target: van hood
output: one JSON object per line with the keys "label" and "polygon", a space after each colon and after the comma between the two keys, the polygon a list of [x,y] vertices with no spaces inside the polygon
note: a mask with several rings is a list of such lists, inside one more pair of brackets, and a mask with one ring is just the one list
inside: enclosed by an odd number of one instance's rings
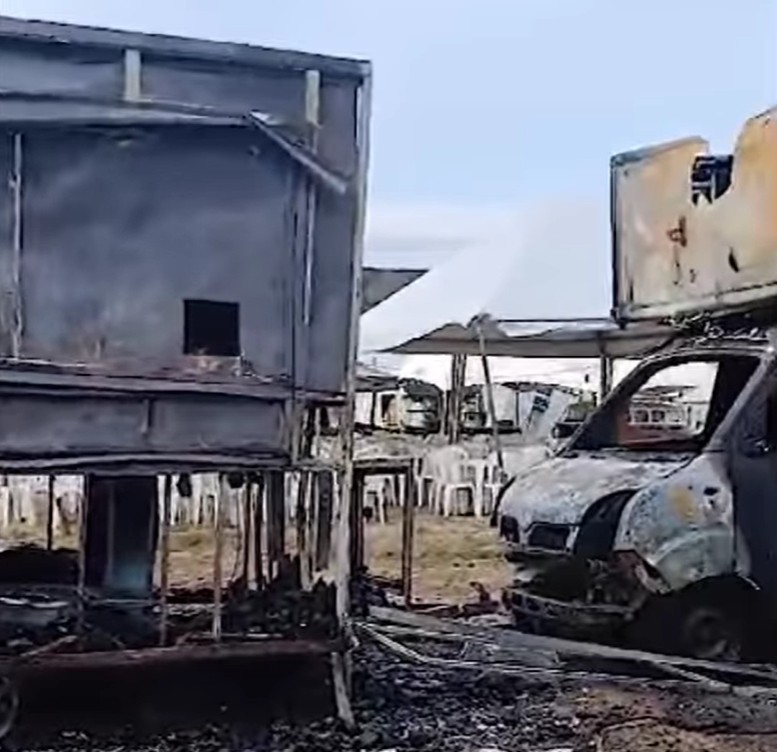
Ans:
{"label": "van hood", "polygon": [[515,518],[522,532],[537,522],[574,525],[580,524],[587,509],[596,501],[606,495],[623,490],[639,489],[651,482],[669,475],[690,461],[694,455],[687,454],[655,455],[642,455],[635,453],[593,453],[577,452],[573,455],[559,456],[538,464],[517,476],[514,482],[506,491],[500,506],[500,514]]}

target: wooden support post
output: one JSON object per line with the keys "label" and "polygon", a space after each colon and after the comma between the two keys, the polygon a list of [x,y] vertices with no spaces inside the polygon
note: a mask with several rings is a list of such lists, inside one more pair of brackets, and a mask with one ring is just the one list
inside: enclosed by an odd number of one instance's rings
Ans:
{"label": "wooden support post", "polygon": [[350,521],[351,525],[351,574],[357,574],[362,571],[365,564],[364,541],[364,497],[365,477],[364,473],[354,469],[351,499]]}
{"label": "wooden support post", "polygon": [[258,475],[256,481],[256,485],[254,495],[254,519],[253,532],[254,554],[254,572],[256,589],[261,590],[265,583],[263,564],[263,552],[262,539],[264,527],[265,492],[266,484],[264,475]]}
{"label": "wooden support post", "polygon": [[505,472],[504,459],[498,422],[496,413],[492,381],[482,324],[476,320],[475,325],[478,337],[480,354],[486,389],[487,404],[487,408],[492,429],[492,435],[494,443],[494,447],[497,457],[497,463],[500,474],[500,482],[505,480]]}
{"label": "wooden support post", "polygon": [[268,475],[267,504],[268,510],[267,538],[268,560],[268,581],[276,577],[285,552],[285,480],[283,471],[270,471]]}
{"label": "wooden support post", "polygon": [[92,477],[86,475],[84,492],[81,496],[79,507],[78,575],[77,587],[78,605],[77,627],[76,632],[79,637],[83,634],[85,615],[85,598],[86,564],[87,526],[90,489]]}
{"label": "wooden support post", "polygon": [[406,490],[403,508],[402,533],[401,572],[402,588],[406,606],[412,605],[412,584],[415,510],[416,504],[416,485],[411,469],[405,473],[404,480],[406,484]]}
{"label": "wooden support post", "polygon": [[[356,200],[353,227],[353,257],[351,263],[351,294],[345,381],[346,398],[339,433],[340,442],[339,465],[341,472],[335,523],[334,575],[336,591],[336,613],[341,632],[347,640],[351,636],[349,623],[351,570],[351,524],[350,519],[352,488],[354,479],[354,431],[356,386],[357,382],[356,365],[359,340],[359,322],[361,310],[362,280],[362,265],[365,227],[371,102],[371,71],[369,66],[364,66],[362,83],[356,98],[357,122],[356,134],[357,164],[354,186]],[[349,697],[350,656],[348,652],[334,654],[332,658],[333,678],[338,716],[348,729],[354,727],[354,717]]]}
{"label": "wooden support post", "polygon": [[315,568],[319,571],[327,569],[330,565],[334,495],[334,474],[330,471],[323,471],[318,474],[316,485],[317,508],[316,523]]}
{"label": "wooden support post", "polygon": [[55,475],[48,475],[47,513],[46,532],[46,547],[50,552],[53,548],[54,542],[54,520],[55,498]]}
{"label": "wooden support post", "polygon": [[297,552],[299,558],[300,582],[302,588],[309,589],[311,578],[308,537],[307,536],[308,524],[308,499],[311,480],[311,475],[309,471],[301,471],[296,502],[296,513],[295,517]]}
{"label": "wooden support post", "polygon": [[243,588],[248,589],[251,568],[250,567],[250,559],[252,551],[252,520],[253,516],[252,503],[252,498],[255,488],[251,476],[247,475],[241,496],[243,509],[242,508],[243,518],[242,557],[242,578]]}
{"label": "wooden support post", "polygon": [[613,383],[613,359],[602,350],[599,361],[600,366],[599,393],[599,405],[603,402],[612,389]]}
{"label": "wooden support post", "polygon": [[446,414],[448,443],[453,444],[459,442],[461,430],[461,414],[463,391],[466,381],[466,355],[454,354],[451,360],[451,386],[448,397],[448,402]]}
{"label": "wooden support post", "polygon": [[222,634],[222,570],[224,514],[229,496],[229,489],[226,474],[222,473],[219,477],[219,488],[215,498],[214,521],[214,539],[213,586],[214,595],[212,629],[212,635],[215,642],[220,642]]}
{"label": "wooden support post", "polygon": [[160,646],[164,647],[167,643],[169,579],[170,559],[170,538],[172,487],[172,477],[169,473],[164,478],[162,513],[160,536],[160,630]]}

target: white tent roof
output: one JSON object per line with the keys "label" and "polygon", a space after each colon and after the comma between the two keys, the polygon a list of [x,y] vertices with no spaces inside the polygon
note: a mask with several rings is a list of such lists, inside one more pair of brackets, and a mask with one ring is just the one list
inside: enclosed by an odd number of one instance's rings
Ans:
{"label": "white tent roof", "polygon": [[452,324],[467,325],[476,315],[487,314],[494,319],[571,319],[605,317],[610,305],[609,227],[606,214],[580,202],[558,202],[549,207],[517,213],[514,231],[484,240],[479,246],[466,248],[361,317],[361,349],[365,352],[386,351]]}

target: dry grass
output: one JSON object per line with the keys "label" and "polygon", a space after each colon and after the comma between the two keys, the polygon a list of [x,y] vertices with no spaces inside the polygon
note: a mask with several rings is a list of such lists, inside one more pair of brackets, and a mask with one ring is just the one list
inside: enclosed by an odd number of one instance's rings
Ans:
{"label": "dry grass", "polygon": [[[416,598],[426,601],[461,602],[473,599],[476,593],[470,583],[479,582],[496,597],[509,580],[510,571],[502,556],[496,532],[485,519],[466,517],[443,518],[419,512],[416,519],[414,555],[414,593]],[[209,527],[171,530],[170,563],[170,581],[172,585],[192,587],[212,584],[214,547],[213,531]],[[401,553],[401,511],[392,509],[387,524],[369,523],[366,528],[366,555],[371,571],[382,576],[399,577]],[[237,531],[228,530],[224,534],[222,574],[225,583],[241,570],[241,560]],[[45,534],[28,527],[19,527],[8,531],[5,538],[15,544],[26,543],[45,545]],[[72,533],[67,536],[57,535],[54,545],[76,548],[78,535]],[[294,528],[290,524],[287,528],[287,550],[294,551]]]}
{"label": "dry grass", "polygon": [[[479,582],[496,597],[510,581],[510,569],[503,558],[496,531],[488,525],[488,520],[469,517],[444,518],[420,512],[416,517],[413,573],[414,593],[416,598],[426,601],[461,602],[474,599],[475,593],[471,583]],[[401,512],[393,509],[387,524],[368,524],[366,532],[366,554],[371,571],[382,576],[398,577],[400,572],[401,546]]]}

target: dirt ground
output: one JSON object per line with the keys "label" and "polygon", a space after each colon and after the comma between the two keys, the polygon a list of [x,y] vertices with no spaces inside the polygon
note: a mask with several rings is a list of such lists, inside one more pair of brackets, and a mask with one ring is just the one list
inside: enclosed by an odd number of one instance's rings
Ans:
{"label": "dirt ground", "polygon": [[[510,571],[502,556],[496,530],[490,527],[487,518],[461,517],[444,518],[419,511],[416,519],[414,554],[414,593],[416,598],[425,601],[461,602],[478,597],[472,583],[479,583],[496,597],[509,580]],[[172,529],[170,551],[170,583],[177,586],[203,586],[212,583],[214,544],[213,531],[207,528]],[[401,548],[401,512],[392,508],[387,524],[367,523],[365,534],[365,555],[371,571],[379,575],[398,578],[400,574]],[[242,570],[242,559],[237,531],[227,530],[224,535],[222,572],[225,584]],[[27,527],[17,527],[8,531],[6,537],[15,543],[34,543],[45,546],[45,532]],[[58,534],[55,540],[55,547],[77,547],[77,535],[73,532],[67,535]],[[293,552],[295,548],[295,530],[287,529],[287,550]]]}
{"label": "dirt ground", "polygon": [[[393,670],[382,679],[372,656],[368,673],[376,683],[365,698],[360,737],[341,736],[329,726],[310,727],[307,736],[287,725],[279,738],[239,745],[241,749],[381,749],[386,748],[459,750],[481,748],[535,750],[547,748],[597,752],[764,752],[777,749],[777,694],[765,693],[744,697],[731,693],[709,694],[690,688],[670,691],[650,682],[627,688],[606,685],[568,686],[540,695],[526,688],[514,698],[501,692],[496,715],[492,699],[446,701],[448,687],[452,693],[469,691],[467,681],[457,691],[458,679],[451,684],[441,676],[436,679],[428,701],[443,703],[432,716],[449,718],[450,729],[439,728],[440,721],[410,712],[427,690],[413,666]],[[496,533],[485,518],[441,518],[419,512],[415,528],[414,565],[414,591],[416,599],[428,602],[462,602],[477,598],[476,582],[497,598],[510,578],[510,567],[504,562]],[[213,571],[213,532],[207,529],[173,530],[171,537],[171,582],[176,585],[209,585]],[[401,553],[401,515],[394,509],[387,524],[367,523],[365,536],[366,556],[372,572],[391,578],[399,577]],[[392,713],[383,719],[383,692],[399,683],[410,687],[405,731],[398,729]],[[223,576],[226,582],[239,573],[242,563],[237,532],[225,532]],[[40,534],[21,529],[12,535],[17,541],[42,542]],[[57,539],[56,545],[75,546],[75,537]],[[217,749],[236,748],[219,737]],[[289,530],[288,549],[293,550],[294,532]],[[398,739],[399,732],[411,737]]]}
{"label": "dirt ground", "polygon": [[[474,599],[477,594],[472,583],[480,583],[496,598],[510,580],[510,569],[503,557],[496,530],[489,526],[488,518],[460,517],[445,518],[420,512],[416,518],[414,546],[413,589],[416,598],[425,601],[446,601],[461,602]],[[368,523],[365,534],[366,558],[371,571],[382,576],[399,577],[401,558],[401,513],[393,509],[386,524]]]}

